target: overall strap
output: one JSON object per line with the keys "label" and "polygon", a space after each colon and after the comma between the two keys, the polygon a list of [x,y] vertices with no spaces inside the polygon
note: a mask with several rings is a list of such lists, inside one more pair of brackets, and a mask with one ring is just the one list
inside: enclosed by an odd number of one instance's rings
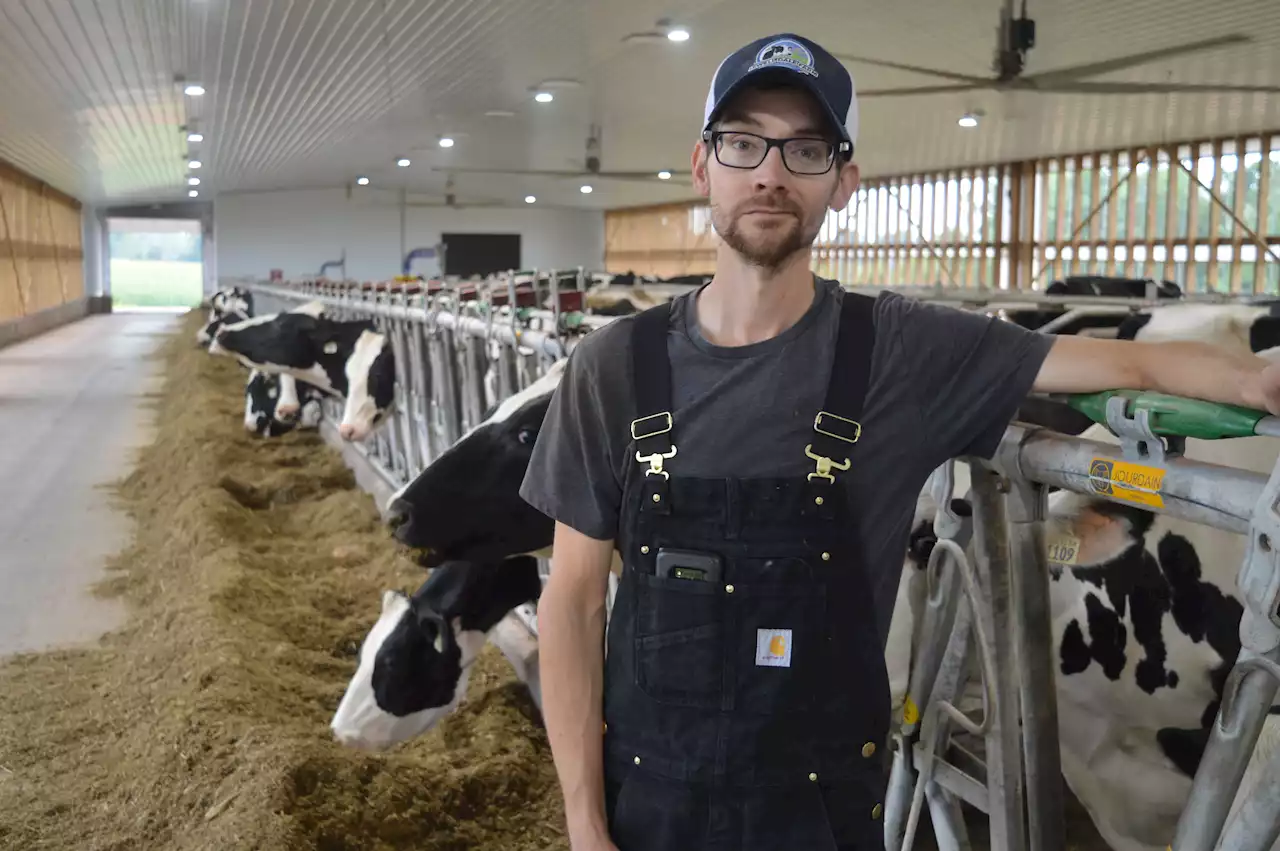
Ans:
{"label": "overall strap", "polygon": [[630,425],[631,437],[636,441],[637,461],[650,463],[646,475],[661,475],[665,480],[669,476],[662,468],[663,460],[674,456],[677,448],[671,443],[672,412],[671,368],[667,345],[671,302],[666,302],[637,314],[633,325],[631,339],[631,366],[633,395],[637,417]]}
{"label": "overall strap", "polygon": [[806,455],[816,462],[816,471],[809,474],[809,481],[824,480],[829,484],[834,482],[833,470],[849,470],[852,451],[861,434],[861,423],[870,377],[875,331],[873,317],[875,298],[847,292],[843,296],[838,334],[823,409],[815,416],[813,442],[806,447]]}

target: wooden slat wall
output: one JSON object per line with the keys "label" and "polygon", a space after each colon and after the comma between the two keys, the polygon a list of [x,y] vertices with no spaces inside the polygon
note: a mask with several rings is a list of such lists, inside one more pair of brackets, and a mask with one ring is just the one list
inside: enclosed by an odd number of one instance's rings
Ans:
{"label": "wooden slat wall", "polygon": [[81,298],[83,294],[81,203],[0,161],[0,322],[16,319]]}
{"label": "wooden slat wall", "polygon": [[[830,214],[813,246],[813,270],[851,285],[927,285],[1039,289],[1067,275],[1094,274],[1141,276],[1175,281],[1190,293],[1209,291],[1280,294],[1280,179],[1280,133],[1086,153],[1056,158],[865,180],[845,210]],[[608,212],[606,216],[606,267],[609,271],[664,275],[712,272],[717,241],[705,202]],[[1259,235],[1262,246],[1233,220],[1231,212]],[[1179,164],[1184,162],[1203,182],[1190,176]],[[1213,188],[1227,209],[1209,198]]]}

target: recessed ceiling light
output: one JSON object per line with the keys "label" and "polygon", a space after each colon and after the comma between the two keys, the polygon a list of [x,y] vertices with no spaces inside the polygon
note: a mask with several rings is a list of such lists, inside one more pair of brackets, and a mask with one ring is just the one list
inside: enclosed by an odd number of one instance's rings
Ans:
{"label": "recessed ceiling light", "polygon": [[535,94],[535,101],[542,103],[548,103],[553,101],[553,95],[549,92],[541,91]]}
{"label": "recessed ceiling light", "polygon": [[532,204],[536,202],[536,197],[532,195],[527,195],[524,200],[528,204]]}
{"label": "recessed ceiling light", "polygon": [[187,139],[188,142],[201,142],[204,140],[204,136],[201,133],[192,133],[188,134]]}
{"label": "recessed ceiling light", "polygon": [[455,143],[453,139],[449,137],[442,137],[439,141],[440,147],[444,148],[448,148],[453,147]]}
{"label": "recessed ceiling light", "polygon": [[407,158],[399,158],[396,164],[400,167],[408,167],[412,162]]}
{"label": "recessed ceiling light", "polygon": [[201,161],[197,160],[190,160],[188,163],[188,168],[194,169],[198,169],[202,167]]}
{"label": "recessed ceiling light", "polygon": [[357,178],[356,183],[361,186],[368,185],[370,181],[367,177],[362,176]]}
{"label": "recessed ceiling light", "polygon": [[978,126],[978,120],[974,115],[967,113],[958,120],[958,125],[965,128],[972,128]]}
{"label": "recessed ceiling light", "polygon": [[580,191],[584,194],[589,194],[593,191],[593,187],[588,184],[581,186]]}
{"label": "recessed ceiling light", "polygon": [[190,84],[185,87],[184,93],[189,96],[201,96],[205,94],[205,89],[201,86],[197,84]]}
{"label": "recessed ceiling light", "polygon": [[190,177],[187,181],[188,185],[192,186],[196,186],[200,185],[201,181],[198,177]]}
{"label": "recessed ceiling light", "polygon": [[188,192],[188,197],[195,198],[199,196],[199,192],[193,189]]}
{"label": "recessed ceiling light", "polygon": [[677,42],[683,42],[689,40],[690,36],[689,32],[682,28],[674,28],[667,32],[667,37],[670,41]]}
{"label": "recessed ceiling light", "polygon": [[671,172],[665,170],[658,172],[658,178],[662,180],[669,180],[672,176]]}

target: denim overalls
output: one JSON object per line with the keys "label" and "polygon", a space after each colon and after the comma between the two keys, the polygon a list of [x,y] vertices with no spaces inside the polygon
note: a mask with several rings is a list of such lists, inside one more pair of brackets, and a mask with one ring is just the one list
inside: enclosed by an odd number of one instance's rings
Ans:
{"label": "denim overalls", "polygon": [[816,411],[811,442],[771,450],[807,455],[814,470],[794,478],[695,478],[680,475],[679,434],[672,420],[670,360],[666,351],[670,304],[642,312],[633,325],[631,370],[637,418],[631,425],[637,460],[625,483],[619,545],[624,567],[609,625],[604,683],[605,795],[610,835],[621,851],[883,851],[884,749],[889,733],[891,701],[881,639],[847,490],[837,477],[854,463],[873,346],[872,298],[847,293],[823,411]]}

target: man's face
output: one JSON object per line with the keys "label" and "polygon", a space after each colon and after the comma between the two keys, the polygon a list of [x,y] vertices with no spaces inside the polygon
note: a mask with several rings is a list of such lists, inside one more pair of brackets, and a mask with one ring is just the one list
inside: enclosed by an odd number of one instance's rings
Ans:
{"label": "man's face", "polygon": [[[779,268],[788,258],[812,245],[829,210],[845,209],[858,184],[858,167],[837,157],[830,171],[819,175],[795,175],[785,167],[780,148],[771,149],[763,162],[752,170],[724,166],[701,140],[693,151],[693,183],[701,195],[709,197],[713,225],[723,240],[749,263],[771,269]],[[810,137],[834,140],[817,103],[805,91],[787,88],[762,91],[748,90],[738,94],[714,129],[746,132],[772,138]]]}

